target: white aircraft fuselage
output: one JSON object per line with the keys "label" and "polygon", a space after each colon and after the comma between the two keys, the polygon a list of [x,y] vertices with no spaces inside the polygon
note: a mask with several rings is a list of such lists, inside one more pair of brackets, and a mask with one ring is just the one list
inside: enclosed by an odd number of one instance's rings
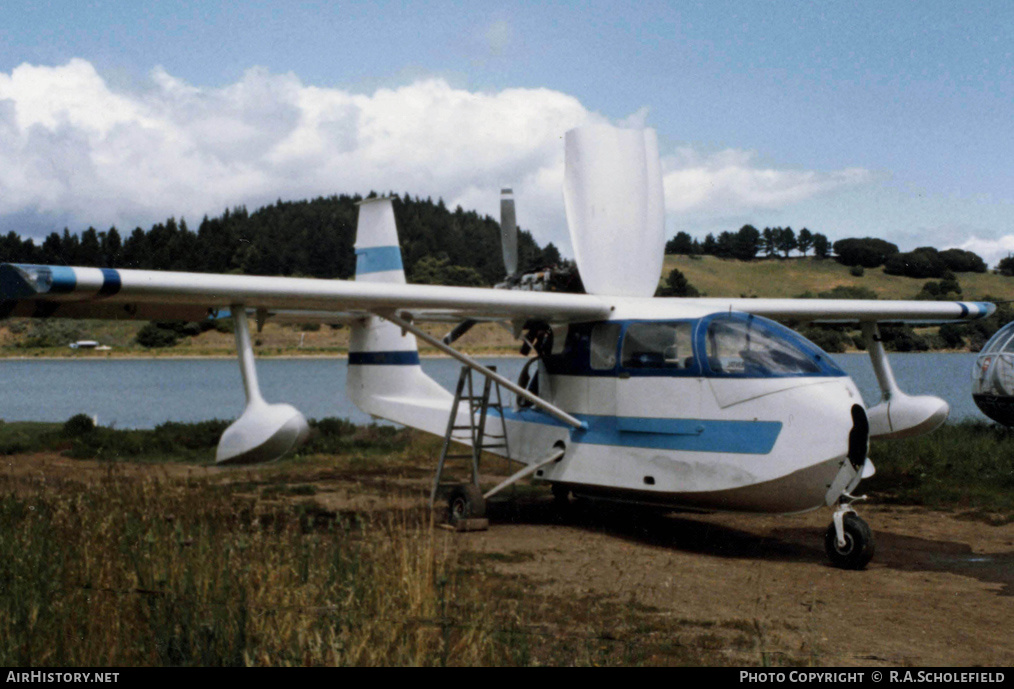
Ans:
{"label": "white aircraft fuselage", "polygon": [[[519,397],[504,405],[502,429],[494,417],[487,420],[488,433],[496,436],[506,429],[512,459],[531,465],[556,448],[566,449],[562,460],[537,470],[535,478],[559,484],[576,494],[663,506],[713,510],[794,513],[835,504],[843,492],[854,491],[864,471],[869,431],[863,400],[853,381],[819,348],[795,332],[765,318],[736,312],[713,312],[681,305],[678,317],[662,307],[621,309],[615,318],[556,327],[529,371],[527,389],[584,424],[576,429]],[[367,410],[432,432],[445,425],[452,406],[449,393],[442,400],[407,390],[384,396],[380,409],[362,399]],[[349,391],[356,400],[357,367],[405,383],[418,376],[399,374],[418,360],[393,353],[383,357],[353,357]],[[467,426],[467,408],[459,408],[457,426]],[[401,334],[387,329],[388,337],[403,339]],[[391,325],[377,323],[379,333]]]}

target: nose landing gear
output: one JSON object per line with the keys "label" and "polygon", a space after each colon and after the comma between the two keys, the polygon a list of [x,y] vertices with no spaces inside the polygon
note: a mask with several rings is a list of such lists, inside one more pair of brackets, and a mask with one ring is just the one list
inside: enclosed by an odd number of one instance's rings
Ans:
{"label": "nose landing gear", "polygon": [[864,520],[859,517],[851,506],[846,504],[839,504],[834,513],[832,523],[828,528],[825,535],[825,548],[829,559],[834,566],[844,569],[861,570],[868,564],[875,552],[875,546],[871,530]]}

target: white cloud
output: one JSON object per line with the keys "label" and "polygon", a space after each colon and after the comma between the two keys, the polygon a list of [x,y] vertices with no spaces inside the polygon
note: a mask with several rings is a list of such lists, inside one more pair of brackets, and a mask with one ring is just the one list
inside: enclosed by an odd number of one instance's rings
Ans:
{"label": "white cloud", "polygon": [[1007,235],[994,239],[982,239],[974,236],[960,244],[956,248],[974,252],[984,259],[987,265],[993,267],[1002,259],[1014,253],[1014,235]]}
{"label": "white cloud", "polygon": [[[394,192],[443,198],[446,204],[496,215],[500,186],[512,186],[518,199],[518,221],[542,242],[552,241],[569,253],[562,199],[563,133],[574,126],[607,121],[570,95],[547,89],[510,89],[489,93],[454,88],[442,79],[426,79],[369,94],[304,85],[297,76],[252,68],[237,83],[213,89],[192,86],[156,67],[142,92],[115,92],[87,61],[76,59],[58,67],[23,65],[0,77],[0,231],[21,230],[26,217],[58,219],[76,230],[89,226],[147,227],[171,215],[196,220],[242,203],[251,208],[278,199],[299,199],[338,193]],[[780,206],[867,181],[863,169],[824,173],[760,168],[749,153],[731,150],[705,157],[683,148],[663,160],[669,212],[722,215],[734,210]],[[628,126],[645,122],[648,112],[641,108],[620,123]]]}
{"label": "white cloud", "polygon": [[759,209],[780,208],[847,187],[864,184],[871,180],[872,175],[867,170],[852,168],[826,173],[756,167],[753,152],[729,149],[705,157],[688,148],[681,148],[673,155],[663,159],[666,206],[669,212],[714,215],[737,214]]}

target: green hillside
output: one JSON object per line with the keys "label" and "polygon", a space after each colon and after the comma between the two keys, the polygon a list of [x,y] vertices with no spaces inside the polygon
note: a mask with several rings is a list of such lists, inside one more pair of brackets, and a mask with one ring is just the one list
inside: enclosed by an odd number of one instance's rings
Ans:
{"label": "green hillside", "polygon": [[[675,268],[681,271],[696,289],[707,296],[718,297],[796,297],[808,292],[814,295],[842,286],[865,288],[874,292],[881,299],[914,299],[928,280],[885,274],[883,267],[865,269],[861,277],[850,274],[850,268],[830,259],[819,260],[811,257],[784,259],[762,259],[743,261],[706,256],[692,257],[681,255],[666,255],[662,278]],[[1014,278],[992,273],[969,273],[955,274],[965,300],[975,300],[990,297],[994,300],[1014,299]]]}

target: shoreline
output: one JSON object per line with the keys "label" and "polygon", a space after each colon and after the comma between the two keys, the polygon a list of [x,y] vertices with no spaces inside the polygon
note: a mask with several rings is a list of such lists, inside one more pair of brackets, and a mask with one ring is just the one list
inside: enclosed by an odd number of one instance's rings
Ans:
{"label": "shoreline", "polygon": [[[22,361],[39,360],[47,361],[66,360],[150,360],[170,359],[187,360],[212,359],[225,359],[232,360],[237,358],[236,352],[208,353],[173,353],[167,351],[158,353],[120,353],[112,354],[108,352],[89,354],[76,353],[58,354],[10,354],[0,353],[0,360]],[[277,353],[254,351],[255,359],[325,359],[348,360],[348,352],[323,353],[319,352],[305,354],[294,352]],[[462,351],[472,357],[518,358],[523,359],[527,358],[512,348],[508,350]],[[929,354],[979,354],[967,349],[940,349],[936,350],[906,352],[888,351],[887,356]],[[453,358],[443,353],[423,351],[419,353],[420,359],[450,359]],[[830,353],[831,357],[842,355],[868,354],[864,350],[850,349],[846,352]]]}

